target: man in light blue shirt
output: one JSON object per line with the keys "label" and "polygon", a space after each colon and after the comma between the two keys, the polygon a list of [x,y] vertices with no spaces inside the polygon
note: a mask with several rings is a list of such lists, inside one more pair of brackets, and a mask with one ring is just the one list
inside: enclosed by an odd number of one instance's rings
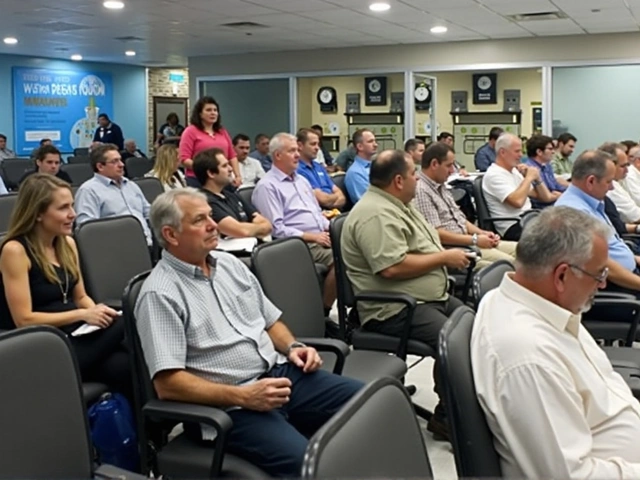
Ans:
{"label": "man in light blue shirt", "polygon": [[486,171],[491,164],[495,162],[496,156],[495,144],[500,135],[504,132],[502,128],[498,127],[492,127],[490,131],[488,141],[486,144],[479,148],[475,155],[474,160],[475,166],[478,171]]}
{"label": "man in light blue shirt", "polygon": [[77,215],[76,221],[78,225],[92,219],[104,218],[127,215],[132,215],[138,219],[144,232],[148,245],[152,246],[152,236],[147,221],[149,215],[150,205],[138,185],[124,177],[124,166],[117,146],[110,144],[103,144],[92,149],[90,160],[95,173],[93,178],[83,183],[76,193],[75,204]]}
{"label": "man in light blue shirt", "polygon": [[352,143],[356,151],[356,156],[354,162],[346,173],[345,180],[345,185],[350,198],[354,205],[359,200],[369,187],[369,174],[372,158],[375,154],[378,146],[376,142],[375,135],[369,129],[360,129],[353,133]]}
{"label": "man in light blue shirt", "polygon": [[249,154],[250,157],[259,160],[265,172],[267,172],[271,169],[272,165],[272,159],[269,153],[269,148],[270,138],[265,134],[261,133],[256,136],[254,141],[255,145],[255,150]]}
{"label": "man in light blue shirt", "polygon": [[556,206],[566,206],[580,210],[597,218],[610,227],[611,235],[608,242],[609,250],[609,261],[607,265],[609,269],[608,286],[613,283],[613,288],[618,287],[640,294],[640,276],[637,275],[639,258],[635,256],[623,240],[619,237],[604,210],[604,200],[608,191],[612,188],[612,184],[616,171],[616,167],[609,154],[596,150],[583,152],[576,160],[573,166],[571,184],[555,203]]}

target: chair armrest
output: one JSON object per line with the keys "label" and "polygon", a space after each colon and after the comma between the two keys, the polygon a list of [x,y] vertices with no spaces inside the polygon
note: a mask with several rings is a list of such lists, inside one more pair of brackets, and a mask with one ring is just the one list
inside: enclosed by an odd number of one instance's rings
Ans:
{"label": "chair armrest", "polygon": [[484,220],[492,223],[498,221],[520,221],[522,217],[486,217]]}
{"label": "chair armrest", "polygon": [[617,299],[630,300],[634,301],[637,299],[634,295],[621,292],[603,291],[601,290],[596,293],[595,299]]}
{"label": "chair armrest", "polygon": [[406,360],[407,350],[407,346],[414,315],[417,305],[417,301],[412,297],[406,294],[396,293],[387,293],[366,291],[354,296],[354,307],[357,308],[358,302],[367,301],[382,303],[400,303],[406,306],[407,310],[407,315],[405,319],[405,323],[396,354],[401,360]]}
{"label": "chair armrest", "polygon": [[[625,343],[625,347],[631,347],[635,339],[638,326],[640,319],[640,301],[634,299],[620,298],[595,298],[593,302],[593,308],[597,309],[601,308],[620,307],[627,307],[631,309],[629,323],[629,329]],[[590,315],[587,319],[591,319]]]}
{"label": "chair armrest", "polygon": [[219,478],[221,470],[228,433],[233,426],[233,422],[227,413],[220,409],[208,406],[154,399],[146,403],[142,410],[145,416],[177,421],[181,422],[202,423],[212,426],[216,431],[216,438],[209,478]]}
{"label": "chair armrest", "polygon": [[640,240],[640,234],[630,233],[626,233],[621,235],[620,235],[622,239],[635,240]]}
{"label": "chair armrest", "polygon": [[333,372],[338,375],[341,375],[343,370],[346,359],[350,352],[349,346],[341,340],[329,338],[307,337],[301,337],[296,339],[314,348],[319,351],[334,353],[337,357]]}
{"label": "chair armrest", "polygon": [[94,478],[98,479],[131,480],[147,480],[148,477],[116,467],[112,465],[107,464],[103,464],[94,469]]}

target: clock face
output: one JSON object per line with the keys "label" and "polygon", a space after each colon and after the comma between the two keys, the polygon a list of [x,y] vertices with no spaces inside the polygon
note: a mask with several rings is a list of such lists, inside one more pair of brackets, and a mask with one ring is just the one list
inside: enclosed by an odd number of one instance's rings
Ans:
{"label": "clock face", "polygon": [[327,104],[331,102],[333,98],[333,94],[331,90],[329,89],[322,89],[319,94],[319,98],[322,103]]}
{"label": "clock face", "polygon": [[415,99],[421,102],[425,101],[429,98],[430,94],[429,89],[423,86],[420,86],[415,89],[414,94]]}
{"label": "clock face", "polygon": [[381,88],[381,84],[378,80],[374,79],[375,80],[370,81],[368,87],[370,92],[375,93],[379,92]]}
{"label": "clock face", "polygon": [[490,77],[486,76],[482,76],[478,79],[477,83],[478,87],[482,90],[486,90],[490,88],[492,84]]}

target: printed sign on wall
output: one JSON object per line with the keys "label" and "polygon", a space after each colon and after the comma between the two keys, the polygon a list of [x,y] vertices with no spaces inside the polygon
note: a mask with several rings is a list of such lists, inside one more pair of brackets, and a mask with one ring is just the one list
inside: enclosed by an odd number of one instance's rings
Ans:
{"label": "printed sign on wall", "polygon": [[378,106],[387,104],[387,77],[367,77],[365,80],[365,106]]}
{"label": "printed sign on wall", "polygon": [[497,104],[497,73],[482,73],[480,74],[473,74],[473,104]]}
{"label": "printed sign on wall", "polygon": [[40,69],[15,67],[13,73],[15,151],[20,156],[27,156],[38,146],[41,139],[48,138],[64,153],[70,153],[75,148],[90,146],[97,126],[97,118],[100,112],[113,116],[113,88],[110,74],[84,71]]}

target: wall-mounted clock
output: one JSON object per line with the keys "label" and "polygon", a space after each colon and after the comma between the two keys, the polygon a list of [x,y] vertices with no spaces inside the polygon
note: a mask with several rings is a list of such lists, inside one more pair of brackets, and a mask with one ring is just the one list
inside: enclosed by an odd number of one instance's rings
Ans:
{"label": "wall-mounted clock", "polygon": [[430,106],[431,98],[431,90],[429,86],[425,83],[418,83],[415,87],[414,92],[415,106],[416,110],[420,111],[429,110]]}
{"label": "wall-mounted clock", "polygon": [[323,112],[337,112],[337,96],[336,91],[333,87],[326,86],[319,88],[317,94],[317,100],[320,106],[320,110]]}

